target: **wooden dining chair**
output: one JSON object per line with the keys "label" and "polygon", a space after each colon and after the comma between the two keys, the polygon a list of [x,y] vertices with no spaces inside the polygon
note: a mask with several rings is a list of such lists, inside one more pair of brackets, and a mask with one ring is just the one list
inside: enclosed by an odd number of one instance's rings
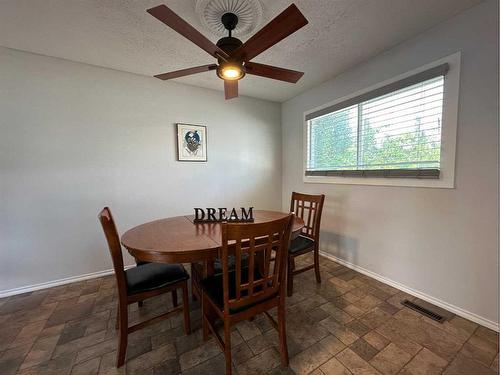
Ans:
{"label": "wooden dining chair", "polygon": [[[201,281],[202,293],[202,313],[203,339],[207,340],[211,332],[224,353],[226,362],[226,374],[230,375],[232,370],[231,361],[231,341],[230,337],[231,327],[240,321],[249,319],[261,313],[265,314],[279,333],[281,360],[282,366],[287,367],[289,360],[286,339],[285,316],[285,283],[287,255],[293,215],[289,214],[284,218],[266,223],[246,224],[221,223],[222,241],[221,259],[222,263],[222,274],[217,274],[206,278]],[[218,319],[223,321],[224,329],[224,340],[219,334],[215,327],[215,323]],[[277,323],[267,312],[275,306],[278,310]],[[234,268],[230,268],[229,259],[234,254]],[[248,255],[248,266],[244,266],[244,255]]]}
{"label": "wooden dining chair", "polygon": [[[319,265],[319,246],[320,224],[325,195],[314,195],[292,192],[290,211],[300,218],[304,221],[304,225],[299,236],[291,241],[288,258],[287,279],[287,284],[288,296],[293,295],[293,277],[298,274],[314,268],[317,283],[321,283],[321,279]],[[296,269],[295,262],[296,257],[310,252],[314,252],[313,263],[300,269]]]}
{"label": "wooden dining chair", "polygon": [[[150,325],[161,321],[183,311],[184,315],[184,327],[186,334],[190,334],[190,324],[187,282],[189,275],[181,264],[145,263],[124,271],[122,252],[118,233],[110,209],[105,207],[98,216],[104,231],[113,263],[118,290],[119,304],[117,314],[117,329],[119,329],[119,343],[116,366],[120,367],[124,364],[129,334]],[[129,327],[128,322],[128,305],[168,292],[172,293],[174,308],[166,313]],[[178,306],[176,293],[177,289],[182,289],[183,297],[183,306]]]}

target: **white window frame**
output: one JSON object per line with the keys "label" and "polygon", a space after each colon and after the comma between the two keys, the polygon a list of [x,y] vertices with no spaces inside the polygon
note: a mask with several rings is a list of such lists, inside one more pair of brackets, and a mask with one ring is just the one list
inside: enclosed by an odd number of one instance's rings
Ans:
{"label": "white window frame", "polygon": [[[399,186],[414,187],[445,188],[455,188],[455,161],[458,115],[460,72],[461,52],[450,55],[372,86],[304,112],[303,117],[303,182],[308,183],[319,183],[365,185]],[[307,115],[327,107],[337,104],[416,74],[437,66],[448,62],[449,70],[445,77],[444,83],[442,125],[441,134],[440,179],[396,178],[358,177],[326,176],[306,176],[307,162],[307,137],[308,125],[306,119]]]}

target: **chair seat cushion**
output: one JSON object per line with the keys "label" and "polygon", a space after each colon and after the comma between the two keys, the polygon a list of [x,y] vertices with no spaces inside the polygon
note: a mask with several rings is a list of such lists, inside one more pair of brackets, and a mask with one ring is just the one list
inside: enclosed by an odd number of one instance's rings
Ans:
{"label": "chair seat cushion", "polygon": [[189,279],[189,275],[181,264],[146,263],[125,271],[127,286],[127,293],[130,295],[153,290],[164,287],[177,282]]}
{"label": "chair seat cushion", "polygon": [[[221,259],[217,258],[214,262],[214,274],[218,274],[222,273],[223,269],[222,268],[222,263]],[[228,266],[229,271],[234,270],[236,261],[234,255],[229,255],[228,260]],[[248,253],[244,253],[240,256],[242,257],[241,264],[242,267],[248,267]]]}
{"label": "chair seat cushion", "polygon": [[293,254],[304,250],[309,248],[313,248],[314,246],[314,241],[304,236],[298,236],[298,237],[292,240],[290,244],[289,251],[289,253]]}
{"label": "chair seat cushion", "polygon": [[[220,273],[202,280],[201,285],[204,291],[211,300],[223,311],[224,307],[223,290],[223,275]],[[228,273],[229,279],[229,299],[234,299],[236,295],[235,280],[236,276],[236,272],[233,270]],[[248,268],[241,268],[241,275],[242,283],[248,282]],[[256,303],[236,309],[229,309],[231,314],[237,313],[263,301],[258,301]],[[256,269],[254,269],[254,280],[258,280],[262,278],[260,272]],[[263,287],[260,285],[254,288],[254,292],[258,291]],[[242,290],[242,295],[245,295],[246,290]],[[269,299],[274,297],[273,295]]]}

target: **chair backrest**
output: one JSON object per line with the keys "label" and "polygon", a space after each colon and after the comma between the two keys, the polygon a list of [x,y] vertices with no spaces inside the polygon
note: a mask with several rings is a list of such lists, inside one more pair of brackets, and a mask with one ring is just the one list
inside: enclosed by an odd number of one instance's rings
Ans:
{"label": "chair backrest", "polygon": [[304,222],[304,226],[302,229],[302,235],[310,238],[318,243],[319,240],[320,224],[325,195],[314,195],[292,192],[290,211],[294,213],[296,216],[301,218]]}
{"label": "chair backrest", "polygon": [[[283,218],[265,223],[256,223],[252,224],[238,223],[233,224],[223,223],[221,228],[222,236],[222,255],[224,306],[225,315],[232,309],[237,309],[261,301],[279,293],[284,296],[286,265],[293,215],[292,213]],[[233,252],[235,257],[234,280],[229,277],[229,263],[228,258]],[[242,267],[243,254],[247,254],[248,269]],[[234,287],[235,297],[230,299],[229,290]],[[231,287],[230,282],[235,282]]]}
{"label": "chair backrest", "polygon": [[98,216],[100,222],[103,228],[113,263],[119,294],[120,298],[126,297],[126,283],[121,246],[119,237],[113,217],[109,208],[105,206],[101,211]]}

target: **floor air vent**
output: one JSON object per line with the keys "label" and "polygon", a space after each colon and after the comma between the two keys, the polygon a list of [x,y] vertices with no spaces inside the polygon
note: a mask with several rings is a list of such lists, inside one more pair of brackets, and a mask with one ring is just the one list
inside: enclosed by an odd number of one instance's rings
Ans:
{"label": "floor air vent", "polygon": [[401,304],[413,310],[418,312],[423,315],[440,323],[442,323],[445,321],[445,317],[413,302],[406,299],[401,302]]}

